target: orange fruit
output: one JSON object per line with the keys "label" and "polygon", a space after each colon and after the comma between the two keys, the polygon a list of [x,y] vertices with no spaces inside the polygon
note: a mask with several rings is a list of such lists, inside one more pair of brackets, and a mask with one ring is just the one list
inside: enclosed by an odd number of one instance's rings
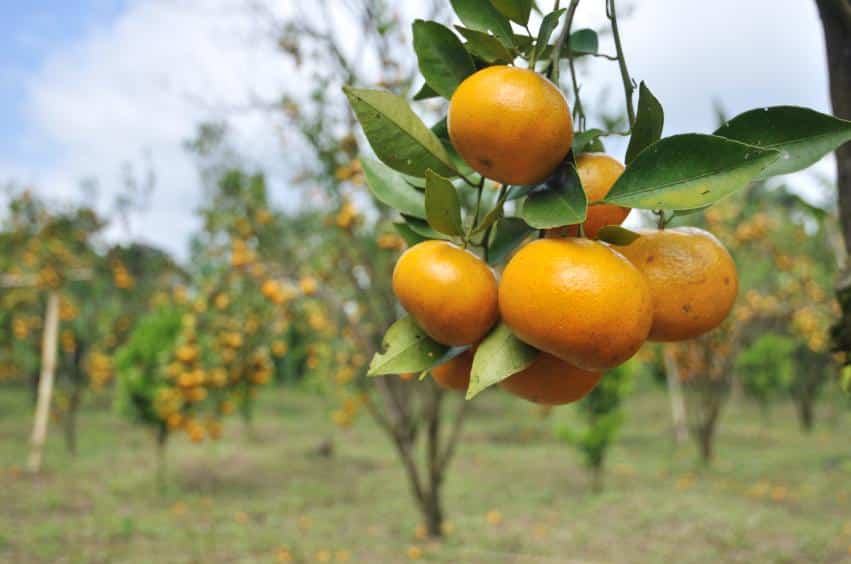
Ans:
{"label": "orange fruit", "polygon": [[499,289],[499,305],[503,320],[520,339],[579,368],[594,371],[604,371],[625,362],[637,351],[648,335],[652,321],[652,301],[648,284],[640,272],[624,257],[606,244],[582,238],[540,239],[528,244],[518,251],[505,267]]}
{"label": "orange fruit", "polygon": [[465,79],[457,88],[451,99],[448,112],[448,130],[453,146],[469,165],[482,175],[505,184],[526,185],[536,184],[545,180],[562,161],[571,148],[573,140],[573,126],[569,107],[563,94],[553,83],[534,71],[506,66],[491,66],[477,72]]}
{"label": "orange fruit", "polygon": [[590,371],[583,370],[546,353],[541,353],[530,366],[502,381],[499,385],[510,393],[536,403],[544,405],[561,405],[577,401],[589,393],[596,385],[602,376],[602,372]]}
{"label": "orange fruit", "polygon": [[484,337],[498,318],[497,291],[497,282],[493,272],[485,262],[472,253],[446,241],[430,240],[420,243],[410,248],[401,255],[393,271],[392,282],[394,291],[399,301],[422,329],[437,342],[452,346],[468,345]]}
{"label": "orange fruit", "polygon": [[466,391],[469,385],[471,371],[475,352],[472,348],[438,366],[431,369],[431,373],[434,380],[441,386],[448,389],[455,390]]}
{"label": "orange fruit", "polygon": [[695,338],[715,328],[726,318],[733,306],[737,295],[738,283],[735,263],[723,244],[712,233],[691,226],[654,231],[644,231],[632,244],[618,248],[645,276],[649,284],[653,302],[653,322],[649,339],[656,341],[678,341]]}
{"label": "orange fruit", "polygon": [[[595,239],[599,231],[605,226],[622,224],[629,214],[631,209],[611,204],[600,204],[590,205],[603,200],[624,170],[624,166],[614,158],[601,153],[586,153],[579,156],[576,161],[577,171],[588,200],[589,204],[586,220],[583,224],[583,230],[586,237]],[[547,237],[578,236],[579,232],[578,226],[573,225],[547,230]]]}

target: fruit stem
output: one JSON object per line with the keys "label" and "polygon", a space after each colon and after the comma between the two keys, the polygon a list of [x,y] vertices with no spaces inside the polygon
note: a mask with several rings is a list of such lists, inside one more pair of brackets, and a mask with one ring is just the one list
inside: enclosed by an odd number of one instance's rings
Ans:
{"label": "fruit stem", "polygon": [[617,19],[615,0],[606,0],[606,7],[607,16],[610,20],[614,42],[625,94],[627,114],[630,128],[631,131],[635,122],[635,113],[633,103],[634,85],[628,71],[620,35]]}

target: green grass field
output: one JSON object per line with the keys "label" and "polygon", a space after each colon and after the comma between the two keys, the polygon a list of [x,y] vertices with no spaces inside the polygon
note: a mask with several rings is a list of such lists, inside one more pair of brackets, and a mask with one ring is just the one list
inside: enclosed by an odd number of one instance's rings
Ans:
{"label": "green grass field", "polygon": [[[180,437],[170,445],[167,492],[159,494],[155,483],[155,454],[152,438],[142,429],[121,421],[108,409],[89,405],[80,422],[80,454],[75,461],[66,454],[59,427],[52,427],[43,474],[34,478],[19,470],[25,460],[31,416],[30,397],[22,390],[2,388],[0,392],[0,562],[277,562],[290,556],[293,562],[405,562],[416,556],[423,561],[463,563],[554,562],[851,562],[851,443],[848,439],[849,414],[822,405],[817,429],[810,437],[800,434],[791,406],[778,406],[767,420],[748,403],[729,404],[722,418],[715,468],[702,471],[696,465],[693,443],[676,449],[671,440],[666,396],[659,391],[642,391],[629,398],[625,429],[611,456],[605,491],[597,496],[589,492],[589,479],[575,450],[553,438],[552,426],[571,420],[570,408],[543,419],[533,406],[493,392],[476,401],[446,484],[445,499],[449,534],[444,542],[423,541],[417,533],[420,519],[409,496],[403,472],[388,441],[365,415],[349,431],[335,429],[321,399],[294,389],[267,390],[252,434],[236,419],[227,421],[224,440],[195,446]],[[333,435],[337,450],[331,459],[310,454],[325,437]]]}

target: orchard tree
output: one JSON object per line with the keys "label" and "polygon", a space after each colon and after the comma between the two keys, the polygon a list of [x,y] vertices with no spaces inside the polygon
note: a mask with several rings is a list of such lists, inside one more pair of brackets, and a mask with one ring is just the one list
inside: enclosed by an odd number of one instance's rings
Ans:
{"label": "orchard tree", "polygon": [[[738,277],[732,258],[719,240],[701,228],[667,228],[672,219],[707,207],[759,179],[801,170],[848,139],[851,123],[800,107],[763,108],[739,114],[710,135],[694,133],[663,137],[663,107],[644,82],[637,87],[627,67],[615,0],[606,3],[615,54],[602,53],[594,30],[572,28],[579,0],[544,15],[536,34],[528,28],[532,2],[451,2],[461,25],[451,29],[433,20],[413,23],[413,45],[426,86],[413,97],[449,99],[447,118],[427,127],[398,89],[365,89],[355,77],[344,90],[376,158],[359,159],[374,198],[400,211],[397,228],[410,246],[395,265],[391,286],[406,314],[386,331],[383,351],[373,357],[368,374],[426,373],[446,363],[470,368],[467,399],[496,383],[515,395],[548,405],[572,402],[588,393],[605,373],[627,361],[648,338],[655,341],[720,340],[712,330],[724,321],[736,298]],[[605,138],[624,133],[589,126],[574,63],[578,58],[600,55],[617,63],[622,78],[630,139],[623,164],[603,153]],[[633,208],[652,210],[658,216],[658,230],[634,233],[617,226]],[[560,90],[562,67],[570,71],[572,98],[569,103]],[[723,376],[728,376],[730,355],[720,351]],[[709,346],[718,354],[725,338]],[[499,282],[491,269],[503,270]],[[399,382],[392,375],[379,381]],[[687,363],[702,359],[688,354]]]}

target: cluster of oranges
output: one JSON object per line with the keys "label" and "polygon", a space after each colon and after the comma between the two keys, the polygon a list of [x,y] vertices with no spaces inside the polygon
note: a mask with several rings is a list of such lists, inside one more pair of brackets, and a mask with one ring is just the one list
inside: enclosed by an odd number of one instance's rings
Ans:
{"label": "cluster of oranges", "polygon": [[[584,225],[552,229],[518,249],[498,275],[477,255],[450,242],[430,239],[411,247],[400,257],[393,274],[393,289],[400,303],[431,338],[444,345],[471,347],[465,353],[432,370],[433,378],[448,388],[466,389],[476,347],[500,318],[520,340],[540,351],[531,365],[500,383],[506,391],[546,406],[567,403],[585,396],[596,384],[604,373],[631,358],[646,341],[682,341],[703,335],[723,322],[733,305],[738,288],[735,264],[724,246],[710,233],[694,228],[647,230],[628,245],[614,246],[594,239],[603,226],[621,224],[630,210],[601,202],[625,168],[612,157],[602,154],[582,154],[575,163],[590,205]],[[495,65],[475,73],[459,86],[449,104],[448,131],[455,149],[476,172],[503,184],[533,185],[545,181],[571,151],[573,136],[572,121],[566,99],[552,83],[533,71]]]}

